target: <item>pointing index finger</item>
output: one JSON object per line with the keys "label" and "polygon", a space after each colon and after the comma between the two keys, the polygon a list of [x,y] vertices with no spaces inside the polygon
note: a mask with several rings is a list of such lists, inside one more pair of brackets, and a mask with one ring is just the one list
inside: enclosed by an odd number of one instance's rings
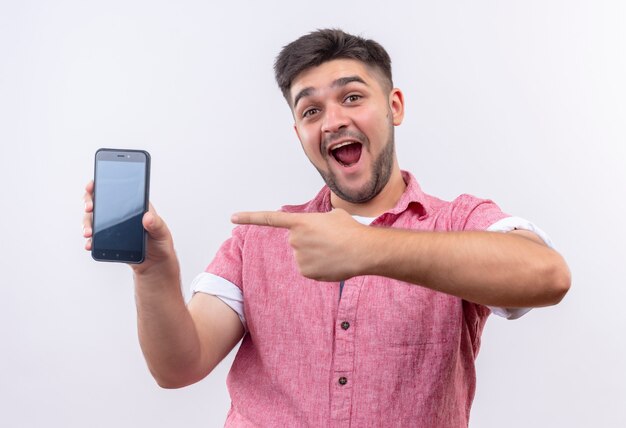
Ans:
{"label": "pointing index finger", "polygon": [[295,217],[299,214],[283,212],[276,211],[258,211],[254,212],[242,212],[236,213],[231,216],[231,222],[237,224],[245,224],[274,227],[283,228],[291,228],[295,223]]}

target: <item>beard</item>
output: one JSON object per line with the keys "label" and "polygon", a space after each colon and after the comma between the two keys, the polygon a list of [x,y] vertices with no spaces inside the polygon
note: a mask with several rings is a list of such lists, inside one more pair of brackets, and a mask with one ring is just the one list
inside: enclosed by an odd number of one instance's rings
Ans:
{"label": "beard", "polygon": [[[336,176],[330,169],[326,172],[316,167],[316,168],[331,191],[344,201],[355,204],[368,202],[380,193],[389,181],[393,167],[395,149],[394,132],[393,125],[390,123],[389,138],[378,157],[374,159],[370,180],[363,186],[359,189],[350,189],[339,184]],[[365,149],[370,147],[364,134],[361,140]],[[329,154],[323,154],[326,158]]]}

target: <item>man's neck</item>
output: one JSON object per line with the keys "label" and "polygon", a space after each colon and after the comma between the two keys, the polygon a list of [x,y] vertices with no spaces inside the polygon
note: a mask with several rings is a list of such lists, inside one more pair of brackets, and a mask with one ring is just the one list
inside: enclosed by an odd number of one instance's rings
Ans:
{"label": "man's neck", "polygon": [[388,182],[378,195],[369,201],[364,203],[352,203],[341,199],[331,191],[331,203],[334,208],[339,208],[343,209],[352,215],[367,217],[376,217],[392,209],[400,199],[406,188],[406,184],[403,178],[399,167],[393,168],[393,170]]}

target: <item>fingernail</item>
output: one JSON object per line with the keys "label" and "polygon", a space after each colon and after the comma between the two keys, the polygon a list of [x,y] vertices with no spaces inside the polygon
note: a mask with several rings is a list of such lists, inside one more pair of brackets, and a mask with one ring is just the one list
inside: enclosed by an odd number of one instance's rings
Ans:
{"label": "fingernail", "polygon": [[239,217],[238,214],[234,214],[232,215],[231,216],[231,222],[236,223],[239,221]]}

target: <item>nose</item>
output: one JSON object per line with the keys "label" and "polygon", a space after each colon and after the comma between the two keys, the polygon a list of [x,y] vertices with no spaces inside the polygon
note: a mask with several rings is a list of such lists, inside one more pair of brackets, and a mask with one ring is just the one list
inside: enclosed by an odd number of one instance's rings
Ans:
{"label": "nose", "polygon": [[322,125],[322,131],[326,133],[334,133],[348,126],[349,122],[349,118],[346,114],[345,109],[340,105],[334,104],[326,105],[324,117]]}

